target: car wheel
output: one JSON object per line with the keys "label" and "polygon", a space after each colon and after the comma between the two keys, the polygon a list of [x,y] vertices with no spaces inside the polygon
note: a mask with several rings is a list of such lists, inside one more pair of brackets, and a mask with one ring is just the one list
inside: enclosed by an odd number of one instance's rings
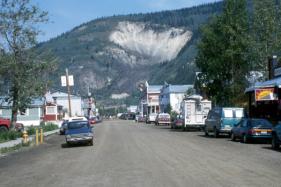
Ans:
{"label": "car wheel", "polygon": [[9,129],[4,126],[0,126],[0,132],[7,132],[8,130]]}
{"label": "car wheel", "polygon": [[184,125],[182,128],[182,131],[186,131],[186,127]]}
{"label": "car wheel", "polygon": [[219,134],[216,128],[215,127],[213,131],[214,135],[214,138],[218,138],[219,136]]}
{"label": "car wheel", "polygon": [[236,140],[236,138],[234,134],[235,133],[231,133],[230,137],[231,135],[231,140],[234,141]]}
{"label": "car wheel", "polygon": [[280,144],[278,143],[276,135],[273,135],[272,138],[272,148],[276,150],[277,149],[280,147]]}
{"label": "car wheel", "polygon": [[205,136],[209,136],[209,133],[206,127],[204,131],[205,132]]}
{"label": "car wheel", "polygon": [[249,141],[246,134],[244,134],[242,139],[243,141],[243,143],[248,143]]}
{"label": "car wheel", "polygon": [[89,141],[89,145],[92,146],[93,146],[93,139]]}

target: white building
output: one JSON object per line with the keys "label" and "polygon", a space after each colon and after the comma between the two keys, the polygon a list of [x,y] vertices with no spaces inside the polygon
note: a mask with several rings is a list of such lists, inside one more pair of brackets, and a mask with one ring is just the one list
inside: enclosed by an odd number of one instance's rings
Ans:
{"label": "white building", "polygon": [[127,107],[127,111],[130,113],[136,113],[137,111],[138,106],[130,105],[132,106]]}
{"label": "white building", "polygon": [[160,95],[160,106],[161,112],[167,112],[168,106],[170,105],[172,111],[174,111],[178,113],[180,113],[180,109],[182,100],[183,100],[188,89],[192,89],[193,87],[193,85],[174,85],[166,84],[162,87]]}
{"label": "white building", "polygon": [[160,85],[149,85],[147,82],[146,84],[146,98],[147,114],[155,113],[159,113],[160,111],[160,105],[159,98],[162,86]]}
{"label": "white building", "polygon": [[[45,95],[47,102],[52,102],[57,104],[63,106],[63,110],[67,113],[69,112],[69,108],[68,95],[67,93],[61,92],[57,91],[59,92],[52,92],[54,93],[49,92]],[[71,105],[71,115],[74,116],[83,116],[84,114],[82,106],[82,99],[80,96],[70,95]]]}

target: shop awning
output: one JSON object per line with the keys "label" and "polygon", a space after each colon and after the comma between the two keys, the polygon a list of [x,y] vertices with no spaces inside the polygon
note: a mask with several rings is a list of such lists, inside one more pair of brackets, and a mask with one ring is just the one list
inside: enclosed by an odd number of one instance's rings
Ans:
{"label": "shop awning", "polygon": [[255,85],[250,87],[245,90],[245,94],[246,93],[254,91],[259,88],[265,88],[276,87],[281,88],[281,77],[273,79],[263,82],[259,82],[255,83]]}

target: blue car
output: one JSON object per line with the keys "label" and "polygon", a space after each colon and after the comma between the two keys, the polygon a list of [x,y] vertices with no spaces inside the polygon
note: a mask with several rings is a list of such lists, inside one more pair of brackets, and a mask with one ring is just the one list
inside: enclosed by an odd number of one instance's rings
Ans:
{"label": "blue car", "polygon": [[231,133],[231,140],[235,141],[237,138],[241,140],[242,140],[243,143],[247,143],[251,140],[258,139],[266,139],[270,140],[272,137],[272,125],[268,120],[264,119],[244,118],[242,121],[233,127]]}
{"label": "blue car", "polygon": [[67,128],[65,132],[66,142],[69,146],[69,144],[78,143],[88,143],[91,145],[93,145],[93,131],[88,121],[73,121],[67,123]]}

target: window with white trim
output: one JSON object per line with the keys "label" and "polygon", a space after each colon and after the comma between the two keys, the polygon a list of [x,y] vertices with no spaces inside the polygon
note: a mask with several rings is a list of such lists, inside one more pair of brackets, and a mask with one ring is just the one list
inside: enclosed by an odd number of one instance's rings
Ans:
{"label": "window with white trim", "polygon": [[46,114],[49,115],[55,115],[56,113],[56,106],[46,106]]}

